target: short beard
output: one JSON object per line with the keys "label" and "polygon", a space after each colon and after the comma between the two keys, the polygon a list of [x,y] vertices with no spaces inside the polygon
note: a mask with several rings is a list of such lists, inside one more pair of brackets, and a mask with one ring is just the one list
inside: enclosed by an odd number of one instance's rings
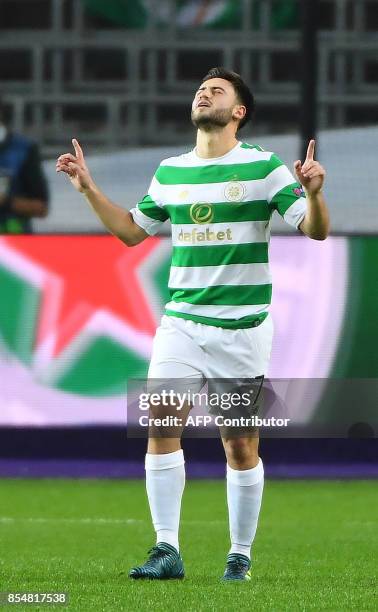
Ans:
{"label": "short beard", "polygon": [[215,111],[208,115],[199,115],[195,117],[193,110],[191,114],[191,119],[194,126],[199,129],[205,132],[209,132],[216,131],[225,127],[229,124],[232,118],[232,109],[224,109]]}

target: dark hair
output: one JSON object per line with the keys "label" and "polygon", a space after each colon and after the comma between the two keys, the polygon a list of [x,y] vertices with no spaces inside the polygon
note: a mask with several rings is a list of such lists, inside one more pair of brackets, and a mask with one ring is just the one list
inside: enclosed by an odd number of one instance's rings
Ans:
{"label": "dark hair", "polygon": [[255,110],[255,102],[254,97],[249,88],[243,80],[240,75],[232,71],[230,71],[222,67],[215,67],[210,69],[206,75],[202,80],[201,83],[213,78],[220,78],[229,81],[233,86],[238,99],[242,105],[246,106],[246,114],[240,122],[238,128],[241,129],[247,122],[251,120]]}

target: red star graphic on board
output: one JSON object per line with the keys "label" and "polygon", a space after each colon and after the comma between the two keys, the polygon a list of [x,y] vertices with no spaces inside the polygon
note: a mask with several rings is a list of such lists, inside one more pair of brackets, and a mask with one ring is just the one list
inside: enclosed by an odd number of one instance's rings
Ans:
{"label": "red star graphic on board", "polygon": [[133,248],[128,248],[115,238],[110,236],[18,236],[14,238],[7,238],[9,245],[43,268],[47,273],[43,288],[43,295],[40,311],[36,341],[37,345],[52,333],[56,333],[56,341],[53,352],[55,357],[68,344],[85,325],[98,309],[106,310],[133,327],[139,331],[152,335],[156,328],[156,322],[136,274],[137,268],[156,247],[161,239],[152,237]]}

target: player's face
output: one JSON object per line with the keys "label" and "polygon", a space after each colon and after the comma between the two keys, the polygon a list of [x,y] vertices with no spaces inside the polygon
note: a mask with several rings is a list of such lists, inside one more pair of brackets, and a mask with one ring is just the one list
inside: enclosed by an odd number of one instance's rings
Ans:
{"label": "player's face", "polygon": [[192,122],[196,127],[205,131],[210,131],[225,127],[228,123],[234,119],[240,119],[239,113],[242,106],[238,102],[233,85],[227,80],[219,78],[214,78],[208,80],[201,84],[195,95],[192,105],[192,110],[191,114]]}

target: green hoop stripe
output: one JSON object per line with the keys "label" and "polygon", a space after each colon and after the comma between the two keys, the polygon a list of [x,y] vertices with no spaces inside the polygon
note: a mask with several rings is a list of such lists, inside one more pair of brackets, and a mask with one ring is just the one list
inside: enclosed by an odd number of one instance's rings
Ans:
{"label": "green hoop stripe", "polygon": [[[203,202],[204,205],[210,206],[213,214],[211,223],[247,221],[269,221],[272,210],[269,206],[267,201],[263,200],[256,200],[254,201],[231,203],[218,203],[210,204]],[[173,224],[192,224],[193,220],[190,215],[190,209],[193,204],[170,204],[163,207],[167,210],[170,219]]]}
{"label": "green hoop stripe", "polygon": [[202,288],[187,288],[183,289],[173,288],[169,288],[172,301],[183,302],[200,305],[249,305],[270,304],[272,292],[272,285],[270,284],[252,285],[219,285]]}

